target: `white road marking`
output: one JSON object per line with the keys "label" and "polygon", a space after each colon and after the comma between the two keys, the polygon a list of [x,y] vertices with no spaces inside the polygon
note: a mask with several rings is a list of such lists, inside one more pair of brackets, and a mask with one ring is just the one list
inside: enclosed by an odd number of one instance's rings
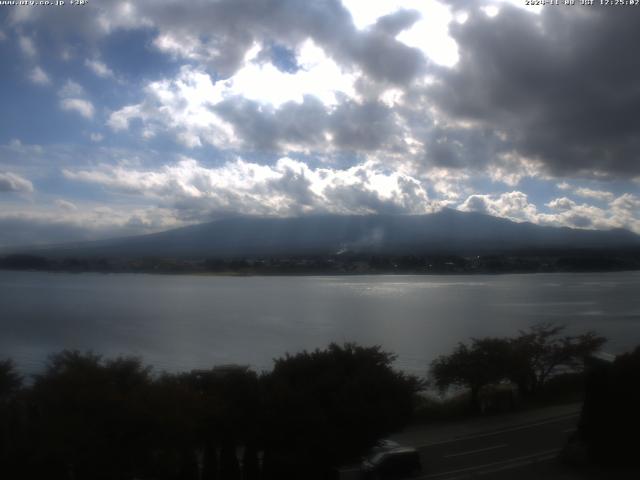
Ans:
{"label": "white road marking", "polygon": [[444,458],[449,458],[456,457],[478,453],[491,450],[502,448],[507,446],[507,444],[499,444],[501,445],[490,446],[492,447],[487,447],[470,451],[461,452],[452,454],[444,455]]}

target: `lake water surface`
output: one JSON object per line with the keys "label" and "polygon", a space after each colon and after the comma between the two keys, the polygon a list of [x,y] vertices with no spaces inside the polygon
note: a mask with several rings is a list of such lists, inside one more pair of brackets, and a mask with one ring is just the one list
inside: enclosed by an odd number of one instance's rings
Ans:
{"label": "lake water surface", "polygon": [[640,344],[640,272],[569,274],[438,276],[226,277],[125,274],[70,274],[4,271],[0,273],[0,358],[11,356],[25,374],[40,371],[49,354],[65,348],[89,349],[107,356],[138,355],[159,370],[182,370],[231,363],[247,364],[258,370],[271,368],[273,358],[306,349],[326,346],[330,342],[354,341],[364,345],[378,345],[398,355],[396,365],[409,372],[424,375],[431,360],[439,354],[448,353],[456,343],[472,337],[510,335],[537,322],[548,321],[567,325],[568,332],[577,333],[591,328],[610,339],[604,350],[617,354]]}

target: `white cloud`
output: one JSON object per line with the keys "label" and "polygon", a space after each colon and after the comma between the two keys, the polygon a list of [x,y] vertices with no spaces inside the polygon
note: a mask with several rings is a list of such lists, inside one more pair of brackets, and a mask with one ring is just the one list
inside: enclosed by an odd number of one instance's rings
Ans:
{"label": "white cloud", "polygon": [[470,179],[470,175],[466,172],[453,169],[439,168],[431,168],[424,175],[424,182],[430,185],[434,192],[446,200],[450,204],[457,203],[464,194],[470,195],[468,183]]}
{"label": "white cloud", "polygon": [[534,204],[529,201],[527,195],[518,191],[513,191],[497,195],[472,194],[458,208],[463,211],[474,211],[500,217],[507,218],[514,221],[529,221],[533,223],[558,227],[565,227],[589,229],[600,229],[625,228],[640,234],[640,219],[637,214],[640,210],[640,198],[628,193],[622,195],[611,202],[610,208],[606,209],[583,203],[579,204],[568,198],[564,197],[554,199],[545,204],[553,213],[541,213]]}
{"label": "white cloud", "polygon": [[193,159],[185,158],[174,164],[166,166],[159,170],[137,170],[121,166],[114,168],[106,165],[98,169],[73,171],[65,170],[64,175],[70,179],[99,184],[115,191],[132,195],[140,195],[156,199],[161,205],[183,211],[185,215],[203,218],[211,212],[226,212],[268,215],[291,215],[316,212],[353,213],[393,212],[398,213],[424,213],[432,211],[434,207],[421,183],[416,179],[404,174],[386,171],[382,166],[370,162],[346,169],[311,168],[304,163],[284,157],[271,166],[256,164],[239,159],[215,168],[204,167]]}
{"label": "white cloud", "polygon": [[425,55],[438,64],[450,67],[457,63],[458,57],[457,45],[448,32],[448,24],[454,19],[451,11],[444,5],[432,0],[402,0],[393,2],[375,1],[364,2],[360,0],[343,0],[343,3],[352,15],[356,25],[360,30],[370,27],[382,16],[391,14],[401,9],[414,10],[420,13],[420,19],[409,28],[395,37],[406,45],[420,49]]}
{"label": "white cloud", "polygon": [[566,197],[560,197],[562,198],[557,198],[547,203],[546,206],[554,210],[569,210],[574,208],[578,205],[574,201]]}
{"label": "white cloud", "polygon": [[21,176],[10,172],[0,172],[0,193],[7,192],[30,193],[34,191],[34,188],[32,182]]}
{"label": "white cloud", "polygon": [[515,187],[525,178],[544,178],[543,167],[541,163],[531,159],[518,155],[513,152],[497,155],[496,162],[489,166],[488,171],[489,177],[494,181],[499,181],[511,187]]}
{"label": "white cloud", "polygon": [[36,65],[31,71],[28,78],[32,82],[39,85],[47,85],[51,83],[50,79],[46,72],[40,67]]}
{"label": "white cloud", "polygon": [[185,224],[176,219],[172,212],[161,208],[141,208],[126,206],[115,208],[103,206],[92,206],[86,209],[63,208],[56,203],[55,208],[50,207],[32,208],[28,210],[16,209],[10,213],[0,211],[0,246],[33,245],[108,238],[116,236],[127,236],[155,232],[181,226]]}
{"label": "white cloud", "polygon": [[63,199],[55,199],[55,204],[61,209],[65,211],[70,211],[68,212],[76,211],[78,210],[77,206],[73,203],[65,200]]}
{"label": "white cloud", "polygon": [[70,111],[75,112],[88,119],[91,119],[94,115],[94,106],[90,101],[84,98],[85,93],[83,87],[79,84],[69,79],[63,86],[57,94],[61,97],[60,104],[60,108],[66,111]]}
{"label": "white cloud", "polygon": [[115,131],[126,130],[133,119],[140,119],[146,127],[143,132],[148,136],[153,136],[156,129],[171,130],[176,136],[179,142],[188,147],[202,146],[203,142],[218,146],[229,146],[235,142],[232,128],[211,110],[211,106],[223,99],[220,90],[214,85],[209,75],[197,69],[185,65],[175,79],[152,82],[145,89],[147,97],[143,103],[126,106],[110,114],[107,125]]}
{"label": "white cloud", "polygon": [[97,142],[101,142],[104,138],[104,137],[102,134],[98,133],[91,133],[90,136],[90,140],[97,143]]}
{"label": "white cloud", "polygon": [[21,35],[18,40],[19,47],[26,56],[31,57],[35,57],[37,54],[37,50],[33,41],[30,37],[25,36]]}
{"label": "white cloud", "polygon": [[67,80],[63,86],[58,93],[59,96],[65,98],[81,97],[85,95],[85,92],[82,86],[76,82],[72,80]]}
{"label": "white cloud", "polygon": [[611,207],[615,209],[621,210],[625,210],[636,213],[640,212],[640,197],[629,193],[625,193],[617,198],[611,202]]}
{"label": "white cloud", "polygon": [[586,198],[590,198],[601,201],[608,201],[606,202],[612,201],[615,197],[613,193],[607,191],[588,189],[590,188],[578,188],[573,191],[577,195]]}
{"label": "white cloud", "polygon": [[60,105],[63,110],[68,111],[74,111],[78,113],[82,116],[89,119],[93,117],[94,113],[94,109],[93,105],[90,101],[82,99],[74,98],[67,98],[61,100]]}
{"label": "white cloud", "polygon": [[496,195],[481,195],[475,194],[468,197],[457,209],[464,211],[474,211],[504,218],[507,218],[514,221],[536,221],[538,213],[537,208],[534,204],[529,202],[528,197],[525,193],[518,191],[513,191]]}
{"label": "white cloud", "polygon": [[269,62],[259,63],[256,58],[262,47],[256,44],[245,56],[245,65],[234,75],[225,82],[216,82],[217,98],[222,98],[238,95],[263,103],[268,103],[277,107],[288,101],[302,102],[304,95],[311,95],[317,98],[325,105],[334,105],[338,103],[337,95],[355,96],[354,83],[356,79],[355,75],[346,73],[311,40],[307,40],[299,49],[297,53],[297,61],[300,69],[294,73],[282,72]]}
{"label": "white cloud", "polygon": [[109,78],[114,77],[114,73],[105,63],[100,61],[96,59],[85,59],[85,66],[88,68],[96,75],[103,78]]}
{"label": "white cloud", "polygon": [[143,111],[142,103],[137,105],[132,105],[126,106],[116,111],[111,113],[107,122],[108,126],[115,131],[119,131],[128,129],[131,120],[138,118],[146,121],[147,116]]}

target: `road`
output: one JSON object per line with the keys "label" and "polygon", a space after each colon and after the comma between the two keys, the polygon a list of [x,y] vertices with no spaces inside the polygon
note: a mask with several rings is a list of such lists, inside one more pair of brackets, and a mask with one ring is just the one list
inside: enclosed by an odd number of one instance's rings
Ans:
{"label": "road", "polygon": [[428,480],[432,479],[445,480],[514,468],[530,463],[544,461],[555,457],[566,442],[571,432],[575,430],[578,414],[541,421],[531,424],[510,427],[493,432],[480,434],[460,439],[416,447],[420,450],[423,467],[423,473],[420,479]]}
{"label": "road", "polygon": [[[531,423],[506,427],[493,431],[480,433],[451,440],[422,444],[411,445],[419,450],[423,467],[422,475],[413,480],[454,480],[520,468],[526,465],[540,464],[556,457],[571,433],[575,430],[578,419],[578,413],[572,413],[563,416],[541,420]],[[358,469],[352,468],[342,471],[341,480],[359,479]]]}

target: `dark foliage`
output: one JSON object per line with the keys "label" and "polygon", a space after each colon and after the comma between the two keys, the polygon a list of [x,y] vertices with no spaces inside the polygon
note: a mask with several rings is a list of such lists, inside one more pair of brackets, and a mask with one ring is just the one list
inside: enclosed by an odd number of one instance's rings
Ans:
{"label": "dark foliage", "polygon": [[298,478],[302,470],[308,479],[317,473],[327,472],[339,462],[364,450],[382,436],[405,425],[413,409],[413,397],[418,385],[417,380],[394,371],[391,367],[393,357],[377,348],[332,345],[326,350],[290,356],[277,360],[273,371],[260,377],[246,367],[228,366],[184,373],[155,375],[137,358],[105,359],[90,352],[64,351],[51,357],[43,373],[34,377],[33,385],[21,389],[21,381],[11,361],[0,362],[0,474],[4,478],[84,480],[139,479],[176,480],[249,480],[261,478]]}
{"label": "dark foliage", "polygon": [[471,405],[473,409],[479,410],[479,395],[482,387],[501,381],[506,375],[506,360],[510,353],[510,345],[508,340],[496,338],[487,338],[483,339],[472,339],[470,347],[460,342],[452,354],[445,356],[441,356],[431,363],[431,374],[437,387],[443,390],[452,385],[470,388],[471,396]]}
{"label": "dark foliage", "polygon": [[600,349],[607,340],[592,331],[576,336],[561,336],[565,327],[546,323],[532,326],[528,331],[521,331],[519,336],[511,341],[512,350],[508,360],[508,378],[516,384],[521,394],[526,395],[534,394],[560,369],[574,371],[583,369],[585,359]]}
{"label": "dark foliage", "polygon": [[0,268],[15,270],[46,270],[51,266],[51,262],[46,258],[34,255],[26,254],[12,254],[0,259]]}
{"label": "dark foliage", "polygon": [[264,378],[267,401],[266,441],[272,448],[273,457],[285,462],[307,465],[320,472],[360,453],[371,446],[381,437],[401,428],[408,422],[413,411],[415,394],[420,389],[420,382],[415,378],[395,371],[390,367],[394,357],[377,347],[365,348],[350,344],[342,346],[331,344],[328,349],[302,353],[277,359],[273,371]]}
{"label": "dark foliage", "polygon": [[548,380],[561,371],[577,372],[583,369],[585,359],[597,351],[607,340],[590,331],[576,336],[561,336],[564,327],[544,323],[532,326],[528,331],[521,331],[516,338],[494,338],[472,339],[469,345],[460,343],[451,354],[438,357],[430,366],[430,374],[436,386],[443,391],[452,385],[470,389],[471,407],[475,410],[480,410],[479,397],[482,387],[506,381],[514,383],[522,397],[535,396]]}
{"label": "dark foliage", "polygon": [[18,391],[22,384],[22,378],[18,373],[12,360],[8,359],[0,361],[0,402],[7,399]]}
{"label": "dark foliage", "polygon": [[578,433],[580,438],[587,446],[588,458],[594,462],[611,466],[638,466],[637,438],[640,428],[640,346],[632,352],[618,356],[613,363],[593,361],[588,371],[586,394]]}

